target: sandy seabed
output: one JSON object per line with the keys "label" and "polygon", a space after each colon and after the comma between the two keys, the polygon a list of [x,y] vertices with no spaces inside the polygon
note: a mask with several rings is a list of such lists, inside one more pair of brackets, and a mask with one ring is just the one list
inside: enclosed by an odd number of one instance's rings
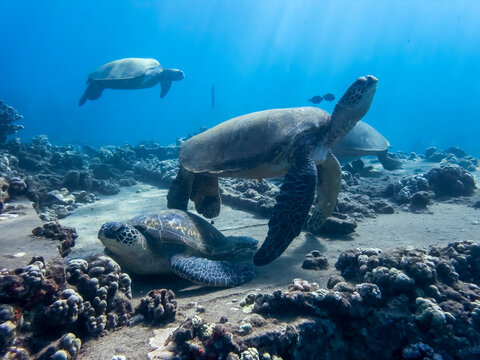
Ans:
{"label": "sandy seabed", "polygon": [[[232,324],[239,323],[246,316],[237,305],[237,301],[251,292],[264,292],[287,288],[294,278],[301,278],[325,287],[330,275],[339,273],[333,266],[340,252],[356,248],[378,248],[385,250],[400,246],[413,246],[417,248],[426,248],[434,243],[443,246],[451,242],[467,240],[480,241],[480,211],[462,201],[435,202],[423,213],[402,212],[363,219],[350,237],[340,238],[317,236],[302,232],[281,257],[272,263],[258,269],[258,275],[253,281],[238,287],[227,289],[205,288],[174,277],[131,277],[135,305],[151,289],[168,288],[175,292],[178,303],[177,320],[165,329],[156,329],[146,326],[124,327],[112,332],[106,336],[86,342],[82,346],[78,359],[110,359],[115,355],[124,355],[128,359],[146,359],[148,353],[155,350],[155,344],[165,335],[172,331],[186,316],[197,314],[192,302],[205,308],[205,312],[199,315],[207,322],[218,322],[221,316],[226,316]],[[60,220],[61,225],[75,227],[79,235],[76,245],[69,257],[82,257],[103,251],[103,246],[97,238],[97,233],[103,222],[126,220],[138,214],[166,209],[166,190],[143,184],[138,184],[121,190],[118,195],[101,197],[94,203],[79,207],[67,218]],[[0,229],[4,235],[0,241],[3,255],[0,259],[0,268],[24,265],[30,258],[30,254],[55,253],[55,245],[50,241],[36,242],[28,237],[34,227],[42,224],[29,204],[23,201],[24,214],[16,218],[5,218],[0,220]],[[251,236],[263,241],[268,230],[267,219],[223,205],[221,214],[215,221],[215,226],[226,235],[242,235]],[[318,250],[329,260],[328,270],[306,270],[301,267],[305,255],[313,250]],[[411,169],[407,168],[404,175],[411,175]],[[19,257],[11,256],[22,252],[26,255]],[[480,171],[473,174],[480,179]]]}

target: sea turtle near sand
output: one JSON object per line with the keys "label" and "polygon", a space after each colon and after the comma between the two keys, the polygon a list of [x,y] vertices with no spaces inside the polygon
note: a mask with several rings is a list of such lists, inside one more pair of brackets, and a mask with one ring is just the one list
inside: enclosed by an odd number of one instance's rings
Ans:
{"label": "sea turtle near sand", "polygon": [[181,70],[162,67],[158,61],[154,59],[142,58],[125,58],[108,63],[98,68],[91,73],[87,80],[88,87],[79,101],[79,106],[83,105],[87,99],[92,100],[98,99],[101,95],[104,89],[140,89],[152,87],[160,83],[161,87],[161,99],[165,96],[169,90],[173,81],[178,81],[184,79],[184,74]]}
{"label": "sea turtle near sand", "polygon": [[181,277],[206,286],[237,286],[252,280],[256,273],[255,269],[252,265],[236,264],[225,261],[220,261],[219,258],[234,258],[252,256],[257,248],[258,241],[248,237],[226,237],[211,224],[197,215],[187,212],[172,209],[137,216],[126,222],[108,222],[102,225],[98,237],[107,249],[109,254],[125,269],[134,273],[147,275],[173,273]]}
{"label": "sea turtle near sand", "polygon": [[340,160],[350,160],[362,157],[363,156],[377,156],[378,160],[386,170],[394,170],[402,167],[401,161],[391,156],[388,150],[390,143],[383,135],[370,125],[362,121],[358,121],[354,128],[348,132],[345,136],[334,144],[333,144],[331,149],[335,156]]}
{"label": "sea turtle near sand", "polygon": [[354,126],[368,111],[376,90],[377,80],[374,76],[366,76],[356,79],[336,105],[332,115],[321,109],[314,107],[305,107],[267,110],[248,114],[231,119],[193,137],[182,143],[179,155],[179,171],[169,190],[167,197],[168,207],[186,211],[189,199],[193,201],[198,212],[209,219],[219,215],[221,202],[217,177],[267,178],[285,175],[268,225],[269,229],[265,241],[254,257],[254,265],[265,265],[280,256],[305,225],[316,193],[317,199],[312,214],[308,220],[307,227],[313,231],[317,231],[334,209],[340,188],[341,178],[341,170],[338,162],[329,149],[334,142],[351,130]]}

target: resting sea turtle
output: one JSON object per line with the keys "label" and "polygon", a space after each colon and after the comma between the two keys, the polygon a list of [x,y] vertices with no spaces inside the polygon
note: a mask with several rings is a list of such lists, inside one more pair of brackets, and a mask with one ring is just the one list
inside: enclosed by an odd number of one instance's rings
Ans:
{"label": "resting sea turtle", "polygon": [[390,144],[386,138],[374,128],[366,123],[361,121],[358,121],[354,128],[332,146],[331,150],[338,159],[342,160],[351,160],[364,156],[375,155],[386,170],[394,170],[402,167],[401,161],[391,156],[388,151]]}
{"label": "resting sea turtle", "polygon": [[125,58],[108,63],[98,68],[91,73],[87,81],[88,86],[83,95],[79,101],[79,106],[83,105],[87,99],[94,100],[98,99],[105,88],[116,89],[136,89],[149,88],[154,86],[160,82],[161,86],[161,93],[160,97],[163,98],[167,93],[173,81],[178,81],[184,79],[184,74],[181,70],[173,69],[163,68],[158,61],[154,59],[138,58]]}
{"label": "resting sea turtle", "polygon": [[185,141],[181,146],[179,156],[180,167],[176,178],[172,183],[167,197],[168,207],[186,210],[189,198],[194,201],[197,211],[209,219],[219,214],[221,203],[217,177],[266,178],[285,175],[269,224],[268,234],[262,246],[254,257],[254,264],[265,265],[281,255],[291,242],[298,235],[306,221],[317,190],[317,202],[308,223],[309,228],[315,231],[319,229],[335,207],[341,181],[341,171],[337,160],[328,149],[339,138],[351,130],[354,126],[368,111],[376,90],[377,79],[371,76],[357,78],[336,105],[332,115],[321,109],[314,107],[305,107],[267,110],[244,115],[224,122]]}
{"label": "resting sea turtle", "polygon": [[172,272],[181,277],[208,286],[237,286],[252,280],[255,276],[256,272],[254,267],[249,265],[233,264],[226,261],[213,260],[219,257],[234,256],[251,256],[257,247],[257,240],[247,237],[226,237],[212,225],[197,215],[179,210],[164,210],[157,213],[149,213],[134,217],[125,223],[119,222],[108,222],[102,225],[98,237],[115,260],[124,268],[138,274],[160,274]]}

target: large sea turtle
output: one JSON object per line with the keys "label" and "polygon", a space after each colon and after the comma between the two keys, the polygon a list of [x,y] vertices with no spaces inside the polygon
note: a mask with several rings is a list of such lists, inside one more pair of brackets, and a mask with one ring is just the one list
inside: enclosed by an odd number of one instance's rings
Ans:
{"label": "large sea turtle", "polygon": [[109,254],[124,268],[134,273],[141,274],[163,274],[172,272],[181,277],[208,286],[237,286],[252,280],[255,276],[256,272],[254,267],[249,265],[235,264],[225,261],[219,261],[218,258],[252,256],[257,247],[257,240],[247,237],[226,237],[212,225],[197,215],[187,212],[172,209],[137,216],[126,222],[108,222],[102,225],[98,237],[107,249]]}
{"label": "large sea turtle", "polygon": [[99,98],[105,88],[114,89],[136,89],[149,88],[154,86],[160,82],[161,88],[161,99],[165,96],[170,88],[173,81],[178,81],[184,79],[184,74],[181,70],[164,68],[160,64],[157,60],[145,58],[125,58],[108,63],[98,68],[91,73],[87,81],[88,86],[83,95],[79,101],[79,106],[83,105],[87,99],[91,100],[95,100]]}
{"label": "large sea turtle", "polygon": [[268,235],[254,258],[255,265],[265,265],[280,256],[301,230],[306,221],[317,190],[317,202],[307,225],[313,230],[318,230],[334,209],[340,188],[341,174],[339,163],[329,149],[334,142],[352,129],[355,125],[368,111],[376,90],[377,80],[374,76],[366,76],[356,79],[336,105],[332,115],[321,109],[314,107],[305,107],[267,110],[244,115],[224,122],[185,141],[181,146],[179,156],[180,167],[176,178],[172,183],[167,197],[168,207],[186,210],[189,198],[194,201],[197,211],[209,219],[219,214],[221,202],[218,185],[218,177],[264,178],[285,176],[270,219]]}
{"label": "large sea turtle", "polygon": [[402,167],[401,161],[391,156],[388,151],[390,144],[388,140],[379,132],[373,127],[362,121],[358,121],[354,128],[350,131],[341,139],[334,144],[333,144],[331,149],[335,156],[340,160],[350,160],[362,157],[363,156],[376,156],[384,168],[388,170],[394,170]]}

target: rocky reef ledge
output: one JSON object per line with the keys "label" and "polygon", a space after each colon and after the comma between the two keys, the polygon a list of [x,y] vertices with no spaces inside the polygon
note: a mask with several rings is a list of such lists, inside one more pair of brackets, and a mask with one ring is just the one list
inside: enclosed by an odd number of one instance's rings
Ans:
{"label": "rocky reef ledge", "polygon": [[207,323],[198,316],[189,317],[171,333],[165,346],[157,351],[164,355],[160,358],[197,359],[403,359],[407,360],[422,359],[478,359],[480,355],[480,271],[480,244],[468,241],[452,243],[445,247],[431,247],[427,250],[411,248],[399,248],[386,252],[376,249],[357,249],[341,253],[335,265],[340,274],[330,277],[327,289],[320,288],[317,284],[297,279],[285,290],[279,289],[269,293],[258,292],[249,294],[237,304],[247,315],[240,324],[232,323],[223,315],[217,323]]}

